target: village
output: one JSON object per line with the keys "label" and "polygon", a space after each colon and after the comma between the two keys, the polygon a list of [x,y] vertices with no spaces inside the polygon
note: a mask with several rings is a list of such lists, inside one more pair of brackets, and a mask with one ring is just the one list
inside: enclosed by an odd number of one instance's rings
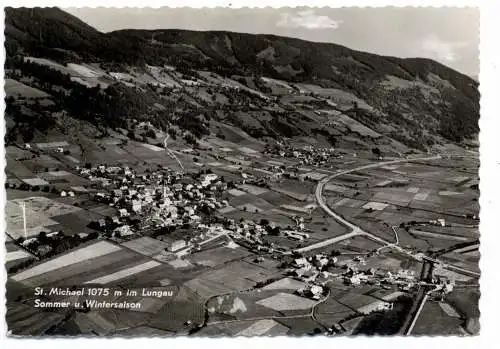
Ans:
{"label": "village", "polygon": [[[255,262],[261,264],[266,256],[279,261],[284,274],[307,285],[295,291],[298,295],[316,300],[327,297],[328,283],[334,280],[353,287],[372,285],[395,290],[395,295],[414,290],[420,287],[421,282],[413,270],[406,269],[392,270],[368,267],[365,258],[373,254],[378,254],[378,250],[370,251],[368,256],[357,256],[339,261],[339,252],[302,254],[295,249],[265,240],[267,236],[282,236],[287,239],[302,242],[310,238],[310,230],[306,228],[307,211],[303,212],[306,217],[296,214],[292,218],[296,225],[283,229],[266,219],[257,222],[250,219],[231,220],[218,213],[230,205],[223,195],[227,190],[235,189],[239,184],[252,184],[263,187],[269,187],[269,181],[283,175],[289,178],[298,168],[291,166],[291,170],[278,166],[272,166],[268,168],[273,174],[258,178],[241,173],[241,180],[226,182],[224,178],[207,169],[188,174],[164,167],[139,173],[128,166],[87,165],[83,167],[77,166],[74,171],[90,182],[94,192],[91,197],[93,201],[113,207],[117,214],[91,222],[89,226],[100,234],[77,234],[81,241],[96,239],[107,239],[120,244],[146,235],[166,244],[161,254],[164,261],[180,259],[192,253],[216,246],[233,245],[245,248],[256,255]],[[26,249],[41,257],[53,256],[66,250],[57,248],[57,241],[65,236],[56,232],[18,240]],[[435,286],[433,291],[439,298],[452,291],[455,283],[453,279],[435,277],[430,282]],[[301,164],[310,164],[315,161],[326,161],[333,152],[324,152],[309,159],[307,154],[319,154],[307,149],[305,154],[298,150],[293,150],[292,157],[302,159]],[[388,300],[375,304],[366,313],[391,309],[393,303]],[[408,223],[404,227],[432,225],[446,226],[443,218],[422,223]],[[58,194],[62,197],[74,197],[76,192],[63,190]],[[279,156],[286,157],[286,153],[280,152]]]}

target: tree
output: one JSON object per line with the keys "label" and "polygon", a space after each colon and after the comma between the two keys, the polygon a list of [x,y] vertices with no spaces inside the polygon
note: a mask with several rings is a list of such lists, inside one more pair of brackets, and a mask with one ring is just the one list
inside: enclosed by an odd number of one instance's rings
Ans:
{"label": "tree", "polygon": [[382,155],[381,150],[377,147],[373,148],[372,147],[372,152],[375,156],[380,157]]}
{"label": "tree", "polygon": [[277,226],[273,228],[269,226],[267,226],[266,229],[269,235],[272,236],[279,236],[280,234],[280,228]]}
{"label": "tree", "polygon": [[38,234],[37,239],[40,243],[41,243],[45,242],[47,239],[47,233],[44,231],[42,231]]}
{"label": "tree", "polygon": [[156,139],[156,134],[153,129],[149,129],[143,134],[147,137],[151,138]]}

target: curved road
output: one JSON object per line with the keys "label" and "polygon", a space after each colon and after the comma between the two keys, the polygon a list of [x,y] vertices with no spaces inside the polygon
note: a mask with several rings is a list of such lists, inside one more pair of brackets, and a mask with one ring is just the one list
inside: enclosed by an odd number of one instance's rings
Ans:
{"label": "curved road", "polygon": [[348,221],[330,209],[324,200],[322,193],[325,185],[334,178],[346,174],[357,171],[379,167],[394,164],[413,161],[436,160],[442,157],[439,155],[430,157],[401,159],[375,163],[361,166],[351,169],[340,171],[321,180],[318,184],[315,192],[316,200],[323,210],[339,222],[352,230],[349,233],[329,239],[295,250],[298,252],[304,252],[327,246],[334,243],[359,235],[363,235],[384,245],[392,245],[393,243],[389,242],[366,231]]}
{"label": "curved road", "polygon": [[[428,157],[410,158],[387,161],[357,167],[352,169],[340,171],[321,180],[318,184],[315,192],[316,200],[323,210],[339,222],[352,230],[348,233],[335,237],[295,250],[297,252],[301,253],[324,247],[355,236],[364,236],[383,245],[396,249],[400,252],[415,258],[412,252],[405,249],[398,245],[397,233],[395,242],[390,242],[364,230],[343,218],[328,207],[322,195],[323,188],[329,181],[336,177],[353,172],[368,169],[394,164],[406,162],[417,161],[435,160],[443,158],[439,155]],[[436,259],[428,256],[423,256],[424,260],[441,265],[443,268],[474,277],[480,277],[479,273],[456,266],[443,263]]]}
{"label": "curved road", "polygon": [[[411,253],[398,246],[399,241],[396,229],[393,227],[396,239],[393,243],[387,241],[368,232],[348,221],[330,209],[324,200],[322,193],[325,185],[334,178],[348,173],[393,164],[405,162],[415,161],[436,160],[441,158],[440,154],[435,156],[429,157],[396,160],[383,162],[361,166],[348,170],[340,171],[330,176],[326,177],[318,183],[315,193],[316,199],[321,208],[336,220],[351,229],[351,232],[296,250],[299,252],[304,252],[329,245],[348,238],[361,235],[381,243],[387,247],[397,248],[400,252],[405,252],[413,256]],[[430,284],[429,286],[420,287],[412,308],[402,328],[400,333],[406,335],[410,334],[430,294],[435,286]],[[425,281],[429,282],[432,277],[432,272],[435,264],[441,265],[444,268],[471,276],[479,277],[479,273],[462,268],[457,266],[445,264],[434,258],[427,256],[423,256],[423,262],[421,279]]]}
{"label": "curved road", "polygon": [[167,146],[167,142],[169,138],[169,134],[168,133],[164,140],[164,146],[170,156],[171,157],[175,159],[178,163],[181,169],[184,170],[184,168],[181,162],[177,157]]}

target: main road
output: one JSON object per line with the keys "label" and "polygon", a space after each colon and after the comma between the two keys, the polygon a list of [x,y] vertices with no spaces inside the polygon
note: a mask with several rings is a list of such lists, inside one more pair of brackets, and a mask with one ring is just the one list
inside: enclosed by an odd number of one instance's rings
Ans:
{"label": "main road", "polygon": [[184,170],[184,168],[181,162],[173,152],[173,151],[168,148],[167,143],[167,142],[169,138],[169,134],[168,133],[164,140],[164,146],[167,152],[170,156],[171,158],[175,159],[178,163],[181,169]]}
{"label": "main road", "polygon": [[330,245],[342,240],[344,240],[359,235],[363,235],[384,245],[396,245],[368,232],[348,221],[338,214],[329,208],[324,199],[322,193],[325,185],[333,179],[339,176],[353,172],[374,168],[405,162],[417,161],[436,160],[442,157],[439,155],[429,157],[411,158],[400,159],[382,162],[378,162],[373,164],[365,165],[350,169],[338,171],[338,172],[319,181],[315,191],[316,200],[323,210],[336,220],[350,229],[348,233],[307,246],[296,250],[298,252],[305,252]]}

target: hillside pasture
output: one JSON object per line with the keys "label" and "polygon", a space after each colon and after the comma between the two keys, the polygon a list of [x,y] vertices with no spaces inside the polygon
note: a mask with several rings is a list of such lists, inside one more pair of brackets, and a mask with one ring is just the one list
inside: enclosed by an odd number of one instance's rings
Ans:
{"label": "hillside pasture", "polygon": [[30,99],[40,99],[49,98],[50,95],[43,91],[29,86],[16,80],[10,79],[9,78],[4,80],[4,86],[5,94],[6,98],[13,97],[17,99],[21,98]]}

